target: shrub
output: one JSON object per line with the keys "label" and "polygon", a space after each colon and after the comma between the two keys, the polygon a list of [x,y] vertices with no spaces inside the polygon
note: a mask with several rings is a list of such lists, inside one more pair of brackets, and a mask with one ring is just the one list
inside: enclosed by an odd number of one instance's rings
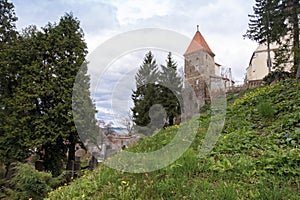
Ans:
{"label": "shrub", "polygon": [[47,194],[49,192],[54,188],[58,186],[61,182],[61,177],[59,177],[53,178],[51,173],[47,172],[40,172],[34,169],[34,167],[30,165],[26,164],[19,163],[16,167],[16,173],[10,181],[12,185],[12,189],[9,189],[8,193],[9,195],[9,199],[30,199],[30,198],[35,200],[38,199],[43,199]]}
{"label": "shrub", "polygon": [[266,102],[262,102],[258,104],[257,109],[259,113],[260,113],[262,117],[269,118],[270,118],[274,117],[275,111],[274,106],[271,102],[265,101]]}
{"label": "shrub", "polygon": [[269,85],[270,84],[274,82],[281,81],[279,80],[284,80],[288,78],[292,78],[292,74],[288,72],[282,70],[278,70],[278,69],[276,70],[271,72],[266,76],[263,78],[263,81],[265,81],[265,83]]}

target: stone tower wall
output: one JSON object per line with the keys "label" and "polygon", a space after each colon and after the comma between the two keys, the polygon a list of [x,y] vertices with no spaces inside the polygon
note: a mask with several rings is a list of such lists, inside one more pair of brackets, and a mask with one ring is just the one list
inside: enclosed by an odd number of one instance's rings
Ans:
{"label": "stone tower wall", "polygon": [[184,71],[185,73],[185,84],[189,84],[193,89],[197,98],[197,106],[194,107],[194,109],[198,109],[204,105],[206,99],[209,99],[209,93],[208,89],[210,81],[210,76],[215,76],[215,64],[214,59],[208,52],[204,50],[201,50],[194,52],[184,55],[185,59]]}

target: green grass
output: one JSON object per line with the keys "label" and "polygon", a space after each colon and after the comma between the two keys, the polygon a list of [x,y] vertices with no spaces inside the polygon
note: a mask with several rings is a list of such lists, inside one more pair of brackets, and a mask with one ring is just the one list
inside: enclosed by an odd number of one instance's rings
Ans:
{"label": "green grass", "polygon": [[[100,165],[95,171],[86,171],[82,177],[75,180],[68,185],[59,188],[49,193],[48,199],[185,199],[218,199],[222,200],[245,199],[296,199],[300,199],[300,88],[300,84],[292,80],[286,80],[275,85],[262,87],[234,95],[228,95],[228,104],[225,127],[217,143],[208,156],[200,159],[199,154],[204,137],[210,121],[209,113],[203,114],[199,117],[200,126],[193,142],[190,147],[177,161],[166,167],[153,172],[136,174],[122,172]],[[136,145],[127,151],[140,152],[147,152],[157,150],[169,143],[177,133],[178,125],[167,128],[148,138],[143,139]]]}

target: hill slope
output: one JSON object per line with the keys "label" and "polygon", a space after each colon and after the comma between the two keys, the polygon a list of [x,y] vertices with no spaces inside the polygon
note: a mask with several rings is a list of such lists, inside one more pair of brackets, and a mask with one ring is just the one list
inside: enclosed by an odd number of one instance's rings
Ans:
{"label": "hill slope", "polygon": [[[134,174],[118,172],[103,165],[91,172],[87,171],[82,177],[75,180],[67,186],[61,187],[49,194],[49,199],[223,199],[300,199],[300,88],[300,84],[292,80],[287,80],[274,85],[261,87],[254,90],[228,96],[228,105],[225,125],[222,134],[212,152],[205,158],[199,159],[198,154],[209,123],[209,112],[199,117],[200,125],[196,137],[189,149],[176,162],[165,168],[149,173]],[[174,136],[179,126],[173,126],[161,131],[153,136],[142,140],[135,146],[128,150],[142,152],[158,149],[167,144]]]}

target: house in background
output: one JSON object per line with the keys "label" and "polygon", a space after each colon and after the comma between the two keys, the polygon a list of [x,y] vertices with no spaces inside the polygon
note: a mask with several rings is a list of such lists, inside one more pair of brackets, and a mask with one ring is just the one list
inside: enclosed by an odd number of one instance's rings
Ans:
{"label": "house in background", "polygon": [[[265,44],[260,44],[256,50],[254,51],[250,60],[249,65],[246,70],[247,70],[246,78],[246,82],[250,87],[258,84],[262,83],[263,78],[268,74],[267,57],[268,59],[267,45]],[[273,42],[270,46],[270,53],[272,65],[274,63],[274,59],[275,55],[274,51],[279,48],[279,45]],[[286,63],[281,66],[280,67],[285,71],[290,71],[292,67],[292,61]],[[272,71],[276,70],[272,66]]]}

